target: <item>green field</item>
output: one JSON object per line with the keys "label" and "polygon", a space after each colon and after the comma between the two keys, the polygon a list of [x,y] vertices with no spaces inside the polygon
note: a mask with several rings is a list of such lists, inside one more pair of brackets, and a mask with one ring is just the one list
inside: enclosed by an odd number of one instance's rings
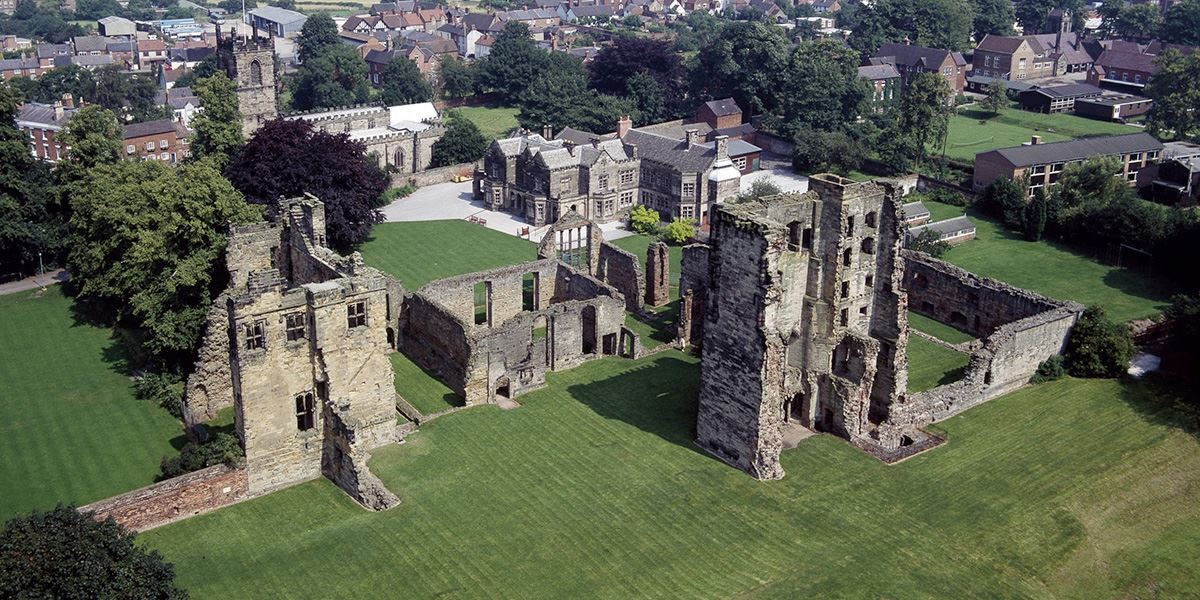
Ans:
{"label": "green field", "polygon": [[917,336],[910,336],[908,340],[908,393],[916,393],[928,390],[960,379],[963,371],[969,361],[969,354],[952,350]]}
{"label": "green field", "polygon": [[32,508],[51,508],[58,502],[83,504],[152,484],[159,471],[160,459],[177,453],[172,443],[182,443],[182,426],[161,407],[134,399],[129,377],[123,373],[123,359],[108,330],[73,320],[72,301],[63,295],[62,286],[51,286],[45,293],[31,292],[0,296],[0,520]]}
{"label": "green field", "polygon": [[398,351],[390,355],[395,377],[395,390],[411,405],[426,416],[454,407],[464,405],[461,397],[430,373],[426,372],[406,356]]}
{"label": "green field", "polygon": [[[994,116],[986,112],[975,110],[965,110],[951,117],[945,155],[949,158],[973,163],[975,154],[999,148],[1018,146],[1029,141],[1033,135],[1040,135],[1044,143],[1091,136],[1136,133],[1144,130],[1121,124],[1090,119],[1063,113],[1051,114],[1027,112],[1009,108]],[[932,148],[933,155],[941,155],[941,148]]]}
{"label": "green field", "polygon": [[475,123],[489,140],[502,137],[519,126],[516,117],[520,109],[508,107],[461,107],[453,110],[461,114]]}
{"label": "green field", "polygon": [[959,330],[949,325],[911,311],[908,314],[908,321],[910,328],[917,330],[953,344],[965,343],[975,338],[968,333]]}
{"label": "green field", "polygon": [[432,280],[499,267],[536,259],[536,246],[528,241],[461,220],[390,223],[377,224],[360,250],[367,263],[400,279],[407,290],[414,291]]}
{"label": "green field", "polygon": [[403,499],[401,506],[381,514],[364,511],[326,480],[316,481],[145,533],[141,542],[164,553],[194,597],[381,598],[731,598],[1100,598],[1129,597],[1155,586],[1159,598],[1187,598],[1200,588],[1200,571],[1195,568],[1195,541],[1200,538],[1200,443],[1177,426],[1177,418],[1149,406],[1149,385],[1066,379],[1024,389],[939,424],[950,443],[897,465],[886,466],[837,438],[819,435],[782,455],[788,476],[779,482],[757,482],[698,450],[691,442],[697,387],[696,358],[672,351],[636,362],[607,358],[549,377],[549,387],[523,397],[520,409],[474,408],[433,421],[402,444],[375,451],[372,470]]}

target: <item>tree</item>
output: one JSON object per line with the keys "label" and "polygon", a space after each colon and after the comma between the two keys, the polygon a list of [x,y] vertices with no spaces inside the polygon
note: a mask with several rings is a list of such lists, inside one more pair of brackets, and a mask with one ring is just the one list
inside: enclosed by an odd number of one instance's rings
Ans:
{"label": "tree", "polygon": [[1157,61],[1159,70],[1146,86],[1146,95],[1154,100],[1147,119],[1147,126],[1154,133],[1169,136],[1174,139],[1186,139],[1195,137],[1200,126],[1200,86],[1196,85],[1200,78],[1200,53],[1185,55],[1171,48],[1160,55]]}
{"label": "tree", "polygon": [[391,61],[383,73],[383,81],[381,99],[386,105],[399,105],[426,102],[432,98],[433,90],[417,66],[415,62],[404,57],[400,56]]}
{"label": "tree", "polygon": [[899,174],[911,171],[914,159],[920,152],[919,145],[914,133],[901,127],[898,121],[889,125],[879,136],[875,149],[881,162],[891,170],[891,174]]}
{"label": "tree", "polygon": [[65,233],[65,212],[56,200],[50,171],[47,164],[30,156],[26,135],[15,127],[15,118],[20,102],[18,94],[8,84],[0,83],[0,273],[34,273],[40,254],[52,262],[58,256]]}
{"label": "tree", "polygon": [[1045,30],[1049,13],[1055,6],[1055,0],[1016,0],[1014,4],[1015,14],[1017,21],[1021,26],[1024,34],[1029,35],[1041,33]]}
{"label": "tree", "polygon": [[974,14],[973,27],[974,37],[980,40],[986,35],[1010,36],[1014,34],[1012,25],[1016,19],[1011,0],[974,0]]}
{"label": "tree", "polygon": [[[1115,22],[1111,24],[1111,29],[1119,36],[1132,38],[1149,38],[1162,27],[1163,21],[1157,5],[1145,4],[1134,4],[1120,8],[1116,15]],[[1110,26],[1106,23],[1106,27]]]}
{"label": "tree", "polygon": [[121,152],[122,127],[112,112],[98,105],[88,105],[74,113],[62,133],[61,140],[69,149],[66,160],[59,163],[60,179],[71,179],[63,175],[81,176],[87,171],[99,165],[116,163],[120,160]]}
{"label": "tree", "polygon": [[774,127],[781,135],[792,137],[801,131],[814,129],[826,131],[833,131],[854,122],[864,111],[865,103],[869,96],[868,87],[869,83],[858,75],[858,60],[854,51],[835,41],[823,40],[811,42],[801,42],[793,50],[783,77],[782,92],[777,109],[782,119]]}
{"label": "tree", "polygon": [[176,600],[187,599],[187,593],[174,585],[174,568],[156,551],[149,551],[135,544],[135,535],[125,530],[110,518],[96,522],[92,513],[82,513],[70,506],[60,505],[51,511],[37,511],[10,519],[0,533],[0,593],[11,598],[154,598]]}
{"label": "tree", "polygon": [[950,249],[950,245],[941,239],[937,233],[927,227],[921,231],[918,235],[914,237],[910,244],[911,249],[926,253],[936,258],[940,258],[946,254]]}
{"label": "tree", "polygon": [[217,58],[218,54],[213,52],[207,56],[198,63],[192,69],[187,71],[176,80],[175,88],[192,86],[197,80],[209,77],[219,72],[223,72],[220,68]]}
{"label": "tree", "polygon": [[[1200,295],[1175,294],[1171,299],[1171,305],[1163,312],[1166,319],[1174,324],[1172,345],[1180,350],[1176,355],[1185,361],[1184,372],[1189,372],[1193,374],[1193,378],[1200,373],[1200,354],[1194,351],[1200,344]],[[1190,397],[1193,404],[1200,408],[1200,394],[1192,393]]]}
{"label": "tree", "polygon": [[642,20],[640,16],[636,14],[630,13],[625,16],[621,21],[621,25],[627,29],[638,30],[642,29]]}
{"label": "tree", "polygon": [[293,94],[293,104],[297,109],[304,110],[345,106],[365,102],[369,97],[370,90],[367,78],[367,65],[354,48],[341,44],[321,50],[319,54],[310,56],[300,67],[296,76]]}
{"label": "tree", "polygon": [[1000,110],[1006,106],[1008,102],[1007,91],[1006,93],[1007,86],[1004,80],[997,78],[992,81],[988,86],[987,91],[987,95],[979,102],[981,107],[994,115],[998,114]]}
{"label": "tree", "polygon": [[947,104],[951,91],[946,79],[938,72],[921,72],[911,77],[906,90],[901,100],[900,127],[911,132],[916,142],[917,154],[915,158],[919,161],[927,155],[929,144],[942,140],[946,134],[952,109]]}
{"label": "tree", "polygon": [[597,133],[605,133],[613,131],[620,116],[629,115],[637,121],[640,117],[631,102],[617,97],[600,94],[588,88],[585,72],[580,61],[564,53],[555,53],[547,62],[543,70],[521,94],[518,103],[521,108],[517,118],[523,128],[539,131],[545,124],[555,128],[570,127]]}
{"label": "tree", "polygon": [[801,129],[794,138],[794,149],[792,157],[793,169],[801,173],[814,173],[830,170],[840,171],[844,173],[859,167],[866,153],[865,148],[844,131],[824,131],[813,129]]}
{"label": "tree", "polygon": [[439,71],[443,94],[449,98],[464,98],[475,93],[475,68],[452,56],[446,56],[439,62]]}
{"label": "tree", "polygon": [[1066,349],[1067,370],[1072,376],[1093,378],[1118,377],[1125,373],[1130,359],[1133,353],[1133,345],[1128,326],[1109,319],[1102,307],[1090,306],[1082,314],[1074,325]]}
{"label": "tree", "polygon": [[692,96],[699,101],[732,97],[745,112],[750,115],[773,112],[778,107],[781,93],[780,76],[788,66],[788,41],[780,28],[759,22],[739,21],[724,26],[715,40],[700,48],[690,75]]}
{"label": "tree", "polygon": [[1042,188],[1038,188],[1034,193],[1032,200],[1026,206],[1023,215],[1023,228],[1024,236],[1027,241],[1039,241],[1043,233],[1046,224],[1047,216],[1047,203],[1046,196]]}
{"label": "tree", "polygon": [[649,208],[644,205],[637,205],[632,210],[630,214],[630,226],[635,232],[647,235],[652,235],[657,233],[659,228],[660,218],[658,212]]}
{"label": "tree", "polygon": [[1001,219],[1011,227],[1017,227],[1022,223],[1025,212],[1026,194],[1020,185],[1009,179],[1000,176],[985,188],[976,204],[977,208],[984,213]]}
{"label": "tree", "polygon": [[169,115],[169,111],[157,102],[157,96],[159,89],[157,82],[157,73],[141,72],[131,73],[123,71],[121,66],[111,65],[96,70],[96,87],[95,96],[91,101],[114,112],[122,122],[139,122],[163,118]]}
{"label": "tree", "polygon": [[757,179],[752,183],[748,192],[742,193],[737,196],[736,202],[746,202],[780,194],[782,191],[777,185],[770,180],[766,179]]}
{"label": "tree", "polygon": [[856,12],[857,25],[848,40],[850,46],[865,56],[875,53],[883,43],[908,40],[917,45],[958,51],[967,49],[970,44],[970,37],[974,24],[974,7],[971,0],[880,0],[868,6],[862,6]]}
{"label": "tree", "polygon": [[309,17],[306,21],[296,39],[297,57],[301,63],[321,55],[327,50],[341,45],[338,32],[337,26],[331,17],[324,13],[319,13]]}
{"label": "tree", "polygon": [[273,120],[264,124],[246,145],[240,155],[225,171],[227,177],[249,202],[265,207],[269,216],[274,219],[279,211],[278,198],[293,198],[310,192],[325,204],[327,235],[330,246],[341,251],[348,251],[366,239],[372,226],[382,220],[383,193],[388,188],[388,178],[378,166],[367,158],[365,145],[351,140],[347,135],[314,130],[310,123],[302,121]]}
{"label": "tree", "polygon": [[663,228],[663,235],[664,239],[673,244],[680,245],[694,238],[696,231],[694,219],[675,217],[667,226]]}
{"label": "tree", "polygon": [[261,212],[245,203],[242,197],[209,161],[204,160],[174,169],[156,161],[124,161],[96,166],[68,185],[72,211],[67,265],[79,299],[92,305],[144,341],[143,346],[157,365],[170,368],[190,363],[212,301],[224,282],[218,276],[218,265],[225,249],[228,224],[259,220]]}
{"label": "tree", "polygon": [[476,161],[482,158],[488,147],[488,141],[474,122],[455,111],[451,111],[445,117],[446,131],[440,139],[433,144],[431,151],[431,167],[438,167]]}
{"label": "tree", "polygon": [[529,28],[526,24],[516,21],[509,21],[497,36],[488,55],[477,63],[477,80],[483,88],[496,91],[506,100],[511,103],[517,101],[526,87],[530,85],[547,64],[549,54],[537,46],[536,42],[530,38]]}
{"label": "tree", "polygon": [[96,94],[96,79],[92,72],[85,68],[78,65],[71,64],[57,67],[42,74],[36,81],[37,92],[31,96],[27,96],[29,100],[46,103],[50,103],[63,100],[64,94],[71,94],[76,102],[94,99]]}
{"label": "tree", "polygon": [[1200,0],[1184,0],[1169,6],[1159,35],[1163,42],[1193,46],[1200,45]]}
{"label": "tree", "polygon": [[191,158],[196,159],[211,158],[218,169],[224,169],[245,143],[241,125],[241,118],[235,84],[223,73],[219,72],[211,76],[200,80],[195,84],[195,92],[202,102],[204,109],[192,120],[195,132],[190,145]]}
{"label": "tree", "polygon": [[686,73],[679,53],[674,50],[668,41],[622,35],[613,45],[602,49],[588,67],[589,85],[601,94],[627,97],[637,104],[647,122],[658,122],[683,114],[686,89]]}
{"label": "tree", "polygon": [[[638,71],[626,81],[627,86],[623,96],[634,105],[639,116],[639,124],[645,124],[658,123],[669,119],[673,114],[668,107],[668,99],[662,85],[651,75],[644,71]],[[671,104],[676,104],[673,98]]]}

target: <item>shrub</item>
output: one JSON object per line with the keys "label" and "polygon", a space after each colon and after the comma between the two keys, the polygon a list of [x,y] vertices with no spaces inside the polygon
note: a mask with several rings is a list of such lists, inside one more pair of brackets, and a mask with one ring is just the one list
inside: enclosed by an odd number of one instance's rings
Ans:
{"label": "shrub", "polygon": [[940,258],[946,254],[950,249],[950,245],[946,242],[941,240],[935,232],[929,229],[925,229],[917,236],[913,240],[910,244],[911,249],[924,252],[936,258]]}
{"label": "shrub", "polygon": [[1073,376],[1097,378],[1102,377],[1117,377],[1125,372],[1133,352],[1133,344],[1128,327],[1123,323],[1114,322],[1107,317],[1105,311],[1099,305],[1087,308],[1075,324],[1068,342],[1066,356],[1067,371]]}
{"label": "shrub", "polygon": [[411,184],[407,184],[397,188],[390,188],[384,192],[383,197],[385,203],[390,203],[398,199],[406,197],[416,191],[417,187]]}
{"label": "shrub", "polygon": [[184,392],[184,384],[178,376],[170,373],[149,372],[134,381],[134,394],[138,399],[154,402],[165,409],[177,418],[182,418],[182,400]]}
{"label": "shrub", "polygon": [[662,232],[663,237],[669,242],[678,245],[682,244],[693,238],[696,232],[694,219],[684,218],[675,218],[672,222],[665,227]]}
{"label": "shrub", "polygon": [[1064,360],[1063,356],[1059,355],[1055,355],[1042,362],[1031,379],[1031,383],[1039,383],[1056,380],[1065,375]]}
{"label": "shrub", "polygon": [[949,205],[963,207],[967,206],[969,202],[965,195],[957,191],[947,188],[938,187],[933,189],[928,192],[928,196],[930,200]]}
{"label": "shrub", "polygon": [[167,479],[208,467],[223,463],[229,465],[235,464],[241,460],[243,453],[236,437],[228,433],[218,433],[205,443],[187,442],[177,457],[164,457],[160,463],[161,479]]}
{"label": "shrub", "polygon": [[630,223],[632,230],[638,233],[649,235],[656,235],[658,232],[660,220],[658,212],[643,205],[637,205],[631,212],[630,219]]}

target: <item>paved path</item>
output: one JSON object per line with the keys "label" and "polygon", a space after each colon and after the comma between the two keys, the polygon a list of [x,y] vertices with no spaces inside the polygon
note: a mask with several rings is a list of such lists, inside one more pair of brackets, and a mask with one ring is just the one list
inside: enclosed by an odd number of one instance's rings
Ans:
{"label": "paved path", "polygon": [[[535,228],[511,214],[487,209],[482,202],[472,200],[472,182],[437,184],[420,188],[408,197],[396,200],[382,210],[387,222],[405,222],[476,218],[486,221],[487,228],[538,242],[548,227]],[[606,239],[610,240],[628,236],[633,234],[623,229],[620,223],[601,224]],[[521,234],[527,227],[530,232],[528,237]]]}
{"label": "paved path", "polygon": [[12,282],[0,284],[0,295],[6,295],[34,289],[41,287],[60,283],[69,279],[68,273],[61,269],[58,269],[53,271],[47,272],[40,276],[35,276]]}

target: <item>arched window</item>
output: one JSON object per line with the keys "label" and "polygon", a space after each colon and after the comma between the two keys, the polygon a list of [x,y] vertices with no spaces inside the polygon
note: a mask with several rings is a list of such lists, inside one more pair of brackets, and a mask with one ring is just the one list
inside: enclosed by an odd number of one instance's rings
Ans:
{"label": "arched window", "polygon": [[404,153],[400,150],[396,150],[394,154],[394,159],[393,164],[397,167],[404,167]]}
{"label": "arched window", "polygon": [[250,85],[262,85],[263,81],[262,76],[262,69],[260,63],[256,60],[251,62],[250,67]]}

